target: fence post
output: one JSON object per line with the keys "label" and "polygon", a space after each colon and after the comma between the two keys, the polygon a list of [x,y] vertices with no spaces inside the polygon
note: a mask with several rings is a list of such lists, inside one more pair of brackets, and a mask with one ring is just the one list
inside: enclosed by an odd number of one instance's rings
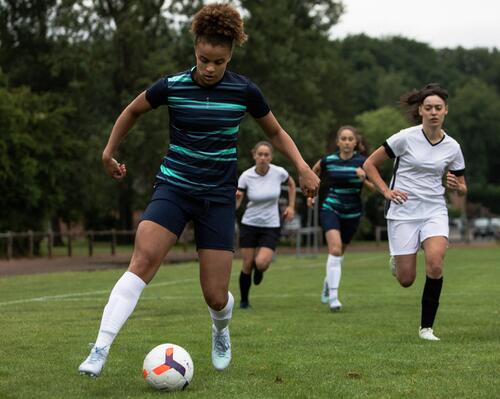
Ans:
{"label": "fence post", "polygon": [[72,257],[72,233],[70,230],[67,235],[67,243],[68,257]]}
{"label": "fence post", "polygon": [[116,255],[116,231],[117,230],[113,229],[111,231],[111,253],[113,256]]}
{"label": "fence post", "polygon": [[30,258],[33,257],[34,251],[34,234],[32,230],[28,230],[28,238],[29,252],[29,256]]}
{"label": "fence post", "polygon": [[53,250],[53,234],[52,230],[49,230],[47,234],[48,241],[47,246],[48,244],[48,257],[51,258],[52,258]]}
{"label": "fence post", "polygon": [[11,231],[7,231],[7,259],[9,260],[12,258],[13,254],[13,234]]}
{"label": "fence post", "polygon": [[94,234],[93,230],[90,230],[88,233],[88,247],[89,255],[87,256],[92,257],[93,255],[93,246]]}

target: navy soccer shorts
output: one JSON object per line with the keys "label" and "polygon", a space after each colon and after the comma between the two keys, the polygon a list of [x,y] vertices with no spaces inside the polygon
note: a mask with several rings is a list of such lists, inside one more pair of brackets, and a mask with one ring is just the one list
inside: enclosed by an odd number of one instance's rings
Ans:
{"label": "navy soccer shorts", "polygon": [[197,249],[210,249],[234,251],[235,215],[235,203],[220,203],[207,200],[194,198],[176,190],[164,184],[159,184],[155,189],[152,198],[141,219],[152,221],[162,226],[179,237],[189,221],[193,221]]}
{"label": "navy soccer shorts", "polygon": [[343,244],[349,244],[356,232],[359,225],[360,217],[350,218],[341,218],[336,212],[327,210],[320,210],[320,222],[323,229],[325,233],[332,229],[340,231],[341,239]]}

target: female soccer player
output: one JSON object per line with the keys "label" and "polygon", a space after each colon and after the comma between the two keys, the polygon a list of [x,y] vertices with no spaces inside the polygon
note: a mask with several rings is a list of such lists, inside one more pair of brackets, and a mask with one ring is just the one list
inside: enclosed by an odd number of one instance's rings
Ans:
{"label": "female soccer player", "polygon": [[[418,249],[422,246],[425,256],[426,280],[422,297],[421,325],[419,329],[419,337],[426,340],[439,341],[432,329],[438,307],[443,280],[443,262],[448,243],[448,216],[442,180],[445,174],[446,187],[464,196],[467,191],[464,175],[465,171],[464,159],[459,144],[442,129],[445,117],[448,113],[447,90],[434,83],[401,96],[401,103],[414,121],[421,124],[405,129],[389,137],[365,162],[364,168],[369,178],[386,199],[386,214],[390,253],[395,264],[395,274],[402,287],[410,287],[416,278],[416,256]],[[393,176],[389,187],[385,184],[377,169],[389,158],[395,158]]]}
{"label": "female soccer player", "polygon": [[[342,305],[338,298],[338,292],[341,276],[341,268],[343,260],[343,255],[357,230],[362,213],[362,205],[360,195],[363,185],[373,188],[372,184],[366,180],[366,176],[362,166],[366,158],[356,151],[359,140],[356,129],[351,126],[341,126],[336,134],[335,139],[337,151],[318,160],[312,170],[319,176],[322,172],[327,175],[329,189],[327,197],[323,201],[320,212],[320,221],[325,234],[328,247],[328,256],[326,266],[326,276],[324,281],[321,300],[324,304],[329,303],[330,310],[334,312],[341,310]],[[308,198],[308,207],[313,205],[314,199]]]}
{"label": "female soccer player", "polygon": [[284,168],[271,164],[272,158],[272,146],[269,142],[261,141],[256,144],[252,151],[255,162],[255,166],[244,171],[238,180],[238,189],[236,193],[237,208],[239,207],[244,196],[246,194],[249,200],[240,227],[240,245],[243,261],[239,281],[241,298],[239,307],[245,309],[250,306],[248,298],[251,282],[251,274],[253,269],[253,281],[255,285],[259,285],[263,278],[263,274],[269,267],[280,236],[280,219],[278,203],[281,191],[281,184],[287,182],[288,188],[288,205],[283,214],[284,221],[288,222],[293,219],[295,206],[296,186],[293,179]]}
{"label": "female soccer player", "polygon": [[101,374],[113,340],[134,309],[144,287],[152,280],[162,261],[175,243],[189,220],[193,220],[200,267],[201,288],[212,320],[212,364],[219,371],[228,367],[231,357],[230,339],[228,325],[231,318],[234,300],[228,289],[232,263],[235,215],[236,165],[236,144],[240,122],[247,111],[254,117],[275,147],[290,159],[297,169],[305,195],[314,196],[320,182],[302,158],[295,144],[274,117],[259,89],[248,78],[226,70],[235,44],[241,45],[246,39],[241,16],[235,8],[227,4],[211,4],[205,6],[195,15],[191,27],[195,37],[194,51],[197,65],[186,71],[164,77],[134,99],[118,117],[102,156],[105,169],[112,178],[121,179],[126,175],[126,167],[112,158],[122,139],[141,115],[162,105],[167,105],[170,118],[170,145],[156,178],[153,196],[137,229],[134,252],[127,272],[116,283],[105,306],[97,339],[88,357],[79,367],[81,373],[97,376]]}

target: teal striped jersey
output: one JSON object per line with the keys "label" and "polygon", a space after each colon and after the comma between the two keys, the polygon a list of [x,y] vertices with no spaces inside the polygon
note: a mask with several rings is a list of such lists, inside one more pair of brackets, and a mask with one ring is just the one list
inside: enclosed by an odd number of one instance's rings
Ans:
{"label": "teal striped jersey", "polygon": [[226,70],[222,80],[209,87],[200,86],[193,78],[195,67],[189,70],[162,78],[146,91],[146,98],[153,108],[166,104],[169,114],[170,141],[168,150],[162,162],[156,178],[156,184],[166,184],[193,197],[224,203],[231,203],[235,201],[235,192],[237,184],[237,141],[240,124],[247,111],[256,119],[268,114],[270,110],[260,90],[246,77]]}
{"label": "teal striped jersey", "polygon": [[349,159],[343,161],[338,152],[323,157],[320,162],[321,171],[326,175],[329,188],[328,193],[322,204],[321,210],[332,211],[338,214],[340,218],[355,218],[362,216],[362,205],[360,195],[363,184],[356,173],[356,169],[362,166],[366,158],[362,155],[355,152],[353,156]]}

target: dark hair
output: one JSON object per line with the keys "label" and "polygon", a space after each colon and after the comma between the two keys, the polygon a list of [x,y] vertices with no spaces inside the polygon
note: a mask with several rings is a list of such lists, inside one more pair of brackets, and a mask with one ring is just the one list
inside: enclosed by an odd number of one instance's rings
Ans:
{"label": "dark hair", "polygon": [[338,148],[337,143],[340,133],[344,130],[348,130],[352,131],[356,140],[357,144],[359,144],[360,140],[359,134],[357,129],[351,125],[343,125],[337,130],[335,134],[331,134],[329,139],[328,142],[327,151],[330,152],[336,152]]}
{"label": "dark hair", "polygon": [[443,88],[437,83],[430,83],[426,85],[426,86],[419,90],[415,89],[409,92],[402,95],[400,99],[399,103],[404,110],[408,118],[413,122],[420,123],[421,121],[421,116],[419,114],[419,107],[428,96],[434,95],[439,96],[447,105],[448,94],[447,90]]}
{"label": "dark hair", "polygon": [[272,154],[273,148],[272,144],[266,141],[260,141],[256,143],[252,149],[252,154],[256,154],[255,153],[260,146],[267,146],[270,150]]}
{"label": "dark hair", "polygon": [[241,45],[247,40],[247,36],[244,31],[244,25],[240,14],[236,8],[228,4],[215,3],[203,6],[194,16],[191,26],[191,30],[195,36],[195,44],[202,40],[214,45],[229,45],[232,49],[234,43]]}

